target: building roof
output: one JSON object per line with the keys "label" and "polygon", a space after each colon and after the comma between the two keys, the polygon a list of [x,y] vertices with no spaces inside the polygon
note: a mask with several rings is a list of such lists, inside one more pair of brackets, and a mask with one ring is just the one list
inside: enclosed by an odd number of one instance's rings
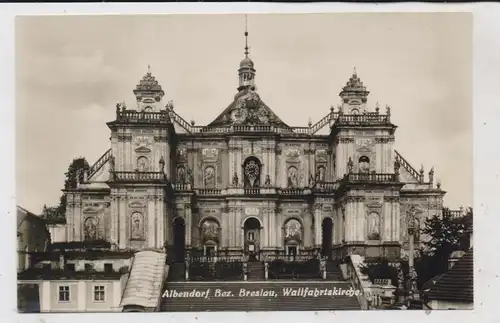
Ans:
{"label": "building roof", "polygon": [[429,299],[432,300],[455,301],[473,303],[473,249],[470,249],[462,258],[458,260],[454,266],[447,272],[437,278],[434,284],[427,293]]}
{"label": "building roof", "polygon": [[213,121],[207,127],[238,125],[270,125],[279,126],[285,128],[289,128],[289,126],[282,121],[261,99],[257,92],[251,89],[244,89],[236,94],[233,102]]}
{"label": "building roof", "polygon": [[17,206],[17,229],[19,229],[22,223],[26,220],[34,222],[44,226],[45,224],[44,220],[40,217],[19,206]]}
{"label": "building roof", "polygon": [[158,306],[162,291],[162,287],[166,274],[166,254],[153,251],[140,251],[135,254],[128,281],[124,290],[120,306],[123,307],[133,305],[141,306],[145,308],[155,308]]}
{"label": "building roof", "polygon": [[148,71],[143,77],[140,81],[133,92],[137,95],[140,95],[144,93],[157,93],[161,98],[164,94],[164,91],[163,91],[161,86],[154,76],[153,77],[151,73],[148,69]]}

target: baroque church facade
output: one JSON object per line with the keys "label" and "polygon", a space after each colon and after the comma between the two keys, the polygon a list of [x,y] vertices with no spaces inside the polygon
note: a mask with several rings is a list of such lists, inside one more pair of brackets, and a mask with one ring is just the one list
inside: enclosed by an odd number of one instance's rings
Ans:
{"label": "baroque church facade", "polygon": [[[301,126],[291,126],[278,117],[259,95],[255,86],[256,69],[246,50],[238,70],[239,86],[232,102],[208,125],[197,125],[182,118],[181,114],[165,96],[165,92],[149,70],[133,91],[137,100],[133,108],[117,103],[115,120],[106,123],[111,131],[110,148],[88,170],[80,174],[76,189],[67,190],[66,237],[67,241],[107,240],[118,250],[166,249],[168,255],[180,261],[195,251],[204,256],[243,254],[258,259],[273,254],[297,256],[305,253],[320,252],[326,257],[337,259],[351,253],[372,257],[400,258],[405,256],[409,240],[408,221],[413,220],[417,227],[422,226],[425,218],[442,212],[444,192],[438,182],[435,186],[433,169],[425,176],[423,168],[418,171],[393,148],[397,126],[392,123],[390,107],[380,109],[378,103],[370,108],[368,101],[369,92],[355,71],[340,92],[341,105],[326,112],[320,121]],[[326,135],[317,134],[323,128],[329,129]]]}

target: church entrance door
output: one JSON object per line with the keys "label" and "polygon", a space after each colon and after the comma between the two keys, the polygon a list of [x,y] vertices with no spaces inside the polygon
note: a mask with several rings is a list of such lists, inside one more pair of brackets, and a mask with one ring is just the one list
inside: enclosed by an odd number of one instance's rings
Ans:
{"label": "church entrance door", "polygon": [[174,220],[173,227],[173,240],[174,262],[184,262],[185,252],[185,222],[183,218],[178,217]]}
{"label": "church entrance door", "polygon": [[333,227],[333,222],[331,218],[325,218],[322,222],[322,256],[327,258],[329,260],[333,259],[332,258],[332,249]]}
{"label": "church entrance door", "polygon": [[259,261],[260,229],[260,222],[255,218],[250,218],[245,221],[244,226],[244,236],[245,240],[244,243],[245,251],[249,258],[249,261]]}

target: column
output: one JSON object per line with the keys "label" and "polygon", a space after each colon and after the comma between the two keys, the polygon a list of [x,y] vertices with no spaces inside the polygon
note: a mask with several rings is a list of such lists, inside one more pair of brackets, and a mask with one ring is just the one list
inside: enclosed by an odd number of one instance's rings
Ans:
{"label": "column", "polygon": [[111,196],[110,201],[110,210],[111,208],[110,215],[111,216],[110,223],[110,229],[111,243],[119,244],[118,243],[119,238],[118,213],[118,200],[116,196]]}
{"label": "column", "polygon": [[230,187],[232,185],[232,181],[234,174],[235,170],[234,155],[234,150],[231,142],[229,142],[228,145],[229,145],[228,152],[229,173],[229,183]]}
{"label": "column", "polygon": [[74,195],[74,218],[73,216],[74,221],[75,235],[75,240],[77,241],[81,241],[83,240],[82,229],[83,227],[82,222],[85,220],[82,218],[81,205],[82,207],[81,195]]}
{"label": "column", "polygon": [[244,243],[243,234],[244,234],[242,228],[241,230],[242,222],[241,224],[242,218],[242,207],[239,205],[235,207],[236,212],[235,223],[236,221],[234,228],[235,228],[234,233],[235,231],[235,246],[243,248],[243,241]]}
{"label": "column", "polygon": [[401,214],[400,213],[400,206],[399,199],[395,198],[393,201],[394,219],[393,224],[394,224],[392,232],[393,232],[394,238],[393,236],[393,241],[399,241],[401,240],[400,223]]}
{"label": "column", "polygon": [[263,227],[261,230],[261,235],[264,235],[264,240],[263,247],[269,247],[270,243],[270,237],[269,237],[271,229],[270,228],[270,211],[269,207],[265,207],[263,213],[262,219]]}
{"label": "column", "polygon": [[314,247],[318,247],[321,246],[321,237],[322,217],[322,204],[318,204],[314,206],[314,215],[315,219],[314,223],[315,223],[314,237],[313,242],[314,240]]}
{"label": "column", "polygon": [[187,202],[184,206],[185,218],[185,245],[186,247],[191,246],[192,217],[192,213],[191,204]]}

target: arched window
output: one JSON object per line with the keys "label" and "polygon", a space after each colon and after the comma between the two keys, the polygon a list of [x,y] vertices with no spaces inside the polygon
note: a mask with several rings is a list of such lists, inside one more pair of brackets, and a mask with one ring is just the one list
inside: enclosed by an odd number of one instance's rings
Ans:
{"label": "arched window", "polygon": [[152,112],[153,110],[154,109],[150,106],[146,106],[144,109],[144,112]]}
{"label": "arched window", "polygon": [[135,212],[131,215],[130,220],[130,239],[133,240],[141,240],[145,239],[144,224],[144,218],[142,214],[138,212]]}
{"label": "arched window", "polygon": [[367,235],[368,240],[380,240],[380,218],[379,214],[375,212],[370,212],[372,213],[368,214],[367,221],[367,226],[368,230]]}
{"label": "arched window", "polygon": [[183,166],[179,166],[177,169],[177,182],[181,183],[185,183],[185,168]]}
{"label": "arched window", "polygon": [[216,184],[215,177],[215,168],[212,166],[206,166],[204,170],[204,186],[207,188],[215,188],[215,182]]}
{"label": "arched window", "polygon": [[358,115],[359,114],[359,110],[357,109],[352,109],[351,112],[352,115]]}
{"label": "arched window", "polygon": [[370,159],[366,156],[361,156],[359,159],[359,172],[362,173],[369,173],[370,169]]}
{"label": "arched window", "polygon": [[137,170],[141,172],[145,172],[149,170],[149,161],[147,157],[143,156],[142,156],[137,159]]}
{"label": "arched window", "polygon": [[298,186],[298,171],[296,167],[294,166],[290,166],[287,171],[287,185],[289,188],[293,188]]}
{"label": "arched window", "polygon": [[261,164],[259,160],[254,157],[250,157],[245,160],[243,167],[244,179],[244,187],[246,188],[250,188],[259,187],[260,185]]}

